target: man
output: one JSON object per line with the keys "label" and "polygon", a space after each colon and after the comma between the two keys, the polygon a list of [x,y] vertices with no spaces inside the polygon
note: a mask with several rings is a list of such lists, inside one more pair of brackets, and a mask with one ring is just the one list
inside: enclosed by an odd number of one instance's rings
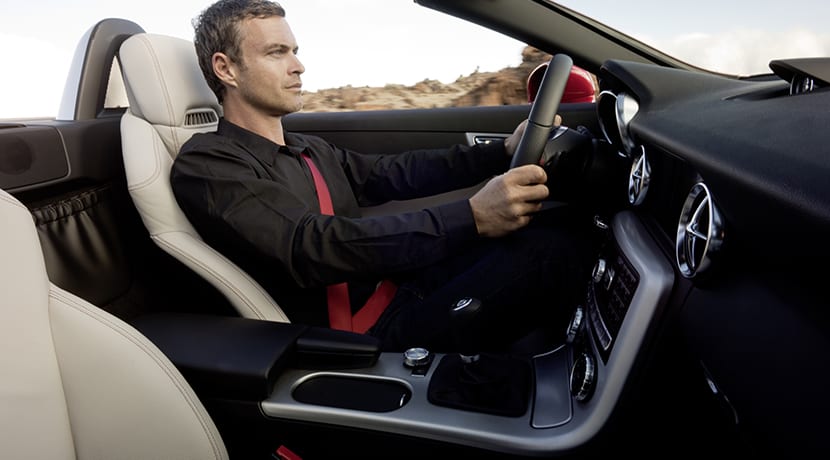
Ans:
{"label": "man", "polygon": [[[280,5],[264,0],[219,0],[194,20],[196,49],[204,76],[224,107],[217,133],[196,134],[184,145],[173,166],[170,180],[181,208],[206,241],[246,270],[270,292],[294,322],[351,329],[378,336],[387,350],[398,350],[417,345],[445,351],[455,347],[448,313],[453,302],[465,296],[478,297],[485,304],[477,324],[481,335],[493,336],[481,347],[502,348],[527,332],[539,316],[564,307],[583,272],[574,239],[558,237],[552,226],[528,225],[548,194],[545,169],[533,164],[505,171],[525,127],[523,122],[506,141],[477,147],[456,146],[446,150],[423,150],[391,155],[364,155],[336,147],[319,138],[284,132],[281,118],[303,107],[301,76],[305,70],[297,56],[298,46]],[[479,183],[492,177],[472,198],[397,215],[361,217],[360,206],[430,195]],[[335,325],[331,311],[335,286],[345,287],[352,315],[378,290],[379,279],[393,282],[380,285],[387,296],[377,313],[358,327]],[[323,209],[330,196],[332,211]]]}

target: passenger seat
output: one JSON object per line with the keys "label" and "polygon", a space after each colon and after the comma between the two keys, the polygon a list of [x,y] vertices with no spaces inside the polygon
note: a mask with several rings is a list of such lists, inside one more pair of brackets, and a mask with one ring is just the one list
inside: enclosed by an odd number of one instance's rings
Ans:
{"label": "passenger seat", "polygon": [[227,450],[213,421],[189,385],[167,357],[138,331],[121,320],[51,283],[47,275],[43,254],[31,214],[27,208],[7,192],[0,190],[0,221],[4,230],[0,246],[0,367],[2,374],[0,381],[0,457],[12,459],[226,459]]}

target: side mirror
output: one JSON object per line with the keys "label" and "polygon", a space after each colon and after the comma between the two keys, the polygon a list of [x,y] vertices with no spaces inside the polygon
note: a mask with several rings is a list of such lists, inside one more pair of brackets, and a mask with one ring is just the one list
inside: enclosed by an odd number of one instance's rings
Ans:
{"label": "side mirror", "polygon": [[[598,86],[596,81],[590,72],[576,66],[572,66],[568,80],[562,98],[561,103],[592,103],[596,101],[598,90]],[[532,103],[535,99],[537,94],[548,63],[544,63],[537,66],[529,75],[527,81],[527,90],[528,102]]]}

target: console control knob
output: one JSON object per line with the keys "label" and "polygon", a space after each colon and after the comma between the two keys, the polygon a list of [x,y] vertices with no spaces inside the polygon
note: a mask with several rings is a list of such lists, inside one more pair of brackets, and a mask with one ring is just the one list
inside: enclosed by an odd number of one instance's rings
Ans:
{"label": "console control knob", "polygon": [[573,343],[581,329],[584,319],[584,311],[582,307],[578,306],[575,310],[567,329],[566,338],[566,343],[570,344]]}
{"label": "console control knob", "polygon": [[429,365],[431,360],[431,354],[427,349],[419,347],[408,348],[404,353],[404,366],[411,368],[415,368]]}
{"label": "console control knob", "polygon": [[598,284],[602,281],[605,276],[607,269],[607,263],[605,259],[601,258],[597,260],[597,261],[593,269],[592,274],[592,278],[593,282]]}
{"label": "console control knob", "polygon": [[572,367],[570,377],[570,390],[572,395],[576,400],[581,402],[586,401],[590,398],[593,392],[596,381],[596,365],[593,357],[587,353],[581,353],[575,361]]}

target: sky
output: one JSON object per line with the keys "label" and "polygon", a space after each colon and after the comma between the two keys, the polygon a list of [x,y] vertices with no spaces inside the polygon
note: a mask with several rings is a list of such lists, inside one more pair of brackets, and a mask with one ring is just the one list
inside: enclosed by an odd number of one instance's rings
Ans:
{"label": "sky", "polygon": [[[524,44],[486,29],[415,4],[412,0],[281,0],[300,49],[299,56],[306,68],[302,83],[307,91],[343,86],[382,86],[389,83],[410,85],[427,78],[450,82],[475,70],[492,71],[518,64]],[[830,0],[804,0],[794,5],[768,0],[703,0],[676,2],[661,0],[629,0],[622,9],[619,0],[563,0],[566,5],[594,16],[637,37],[673,52],[695,54],[694,59],[738,73],[758,71],[757,64],[786,55],[795,47],[800,55],[830,55],[830,39],[824,31],[830,14]],[[213,0],[40,0],[28,1],[0,0],[0,43],[4,43],[4,68],[0,75],[0,118],[54,115],[57,111],[66,75],[79,38],[97,21],[108,16],[131,20],[149,32],[192,39],[191,20]],[[742,25],[729,18],[752,17],[753,26]],[[658,14],[670,16],[671,20],[660,20]]]}
{"label": "sky", "polygon": [[[476,70],[489,71],[520,64],[523,44],[481,27],[417,5],[411,0],[282,0],[288,22],[298,42],[300,58],[306,68],[303,78],[304,89],[308,91],[344,86],[382,86],[388,83],[413,84],[428,78],[449,82]],[[65,79],[77,42],[90,27],[102,18],[113,17],[131,20],[148,32],[170,35],[193,40],[191,20],[210,4],[213,0],[40,0],[26,1],[0,0],[0,43],[4,43],[5,72],[0,72],[0,119],[15,116],[35,116],[57,112]],[[464,53],[446,53],[444,44],[445,40],[455,40]],[[382,18],[395,17],[398,24],[391,24]]]}
{"label": "sky", "polygon": [[709,69],[729,73],[745,75],[769,71],[768,60],[795,57],[830,56],[830,30],[827,25],[830,18],[830,0],[802,0],[794,3],[770,0],[627,0],[560,0],[559,3],[581,12],[688,62]]}

